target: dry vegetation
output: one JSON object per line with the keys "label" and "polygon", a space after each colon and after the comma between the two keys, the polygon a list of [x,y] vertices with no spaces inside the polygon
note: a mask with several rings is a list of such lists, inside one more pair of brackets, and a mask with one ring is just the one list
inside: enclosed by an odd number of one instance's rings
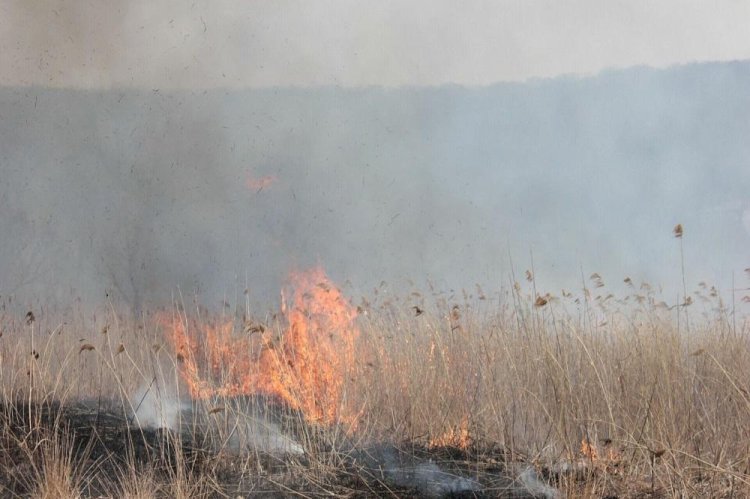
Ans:
{"label": "dry vegetation", "polygon": [[[148,313],[135,321],[111,307],[96,314],[41,312],[17,316],[6,301],[0,316],[1,410],[0,495],[11,497],[231,497],[257,495],[349,496],[353,497],[435,495],[497,497],[552,494],[528,485],[528,473],[557,489],[562,497],[739,497],[750,495],[750,325],[705,284],[680,305],[669,307],[647,285],[625,280],[631,294],[621,298],[611,296],[598,274],[590,276],[580,296],[565,293],[559,297],[537,293],[531,271],[526,280],[495,296],[485,295],[481,289],[456,297],[433,292],[392,299],[385,284],[357,306],[357,338],[336,397],[319,403],[336,405],[336,422],[307,417],[301,408],[265,401],[275,423],[302,446],[304,453],[239,452],[229,444],[231,438],[219,429],[199,442],[178,432],[138,428],[129,418],[145,387],[148,394],[177,390],[183,399],[188,393],[180,373],[186,361],[171,343],[163,321]],[[250,322],[248,310],[239,310],[235,317],[215,318],[232,325],[231,338],[269,335],[282,342],[286,331],[282,317]],[[235,393],[205,397],[196,402],[211,421],[254,405],[237,404]],[[210,323],[205,310],[180,306],[173,313],[181,323]],[[429,488],[429,479],[444,480],[449,476],[473,485],[463,488]],[[264,341],[241,343],[246,350],[272,348]],[[395,462],[409,470],[401,474],[385,469]],[[214,372],[212,383],[231,383]],[[225,373],[234,369],[223,359]],[[323,387],[321,398],[332,397]],[[193,326],[199,339],[202,327]]]}

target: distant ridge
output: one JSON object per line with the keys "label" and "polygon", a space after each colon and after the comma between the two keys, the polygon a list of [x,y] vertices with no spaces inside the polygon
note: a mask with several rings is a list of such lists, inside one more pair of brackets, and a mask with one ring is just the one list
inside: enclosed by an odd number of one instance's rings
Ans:
{"label": "distant ridge", "polygon": [[644,64],[625,67],[612,67],[589,73],[567,73],[546,77],[533,77],[522,80],[501,80],[486,84],[471,85],[456,83],[444,83],[432,85],[373,85],[351,86],[329,85],[311,85],[307,86],[297,85],[286,86],[282,85],[258,87],[200,87],[192,89],[161,87],[116,86],[107,88],[86,88],[34,85],[5,85],[0,82],[0,89],[43,89],[68,90],[82,92],[116,92],[147,91],[169,93],[180,93],[229,92],[233,93],[250,91],[254,92],[302,90],[330,90],[355,92],[365,90],[399,91],[421,89],[484,89],[498,87],[533,86],[565,81],[578,82],[613,77],[628,73],[643,73],[647,72],[662,73],[674,73],[711,70],[722,72],[737,70],[747,71],[750,66],[750,59],[738,59],[726,61],[703,61],[675,64],[664,67],[658,67]]}
{"label": "distant ridge", "polygon": [[[620,283],[625,274],[669,286],[678,282],[671,228],[678,223],[685,225],[687,279],[728,283],[732,271],[745,268],[750,235],[743,227],[750,176],[750,61],[699,63],[665,69],[637,68],[606,71],[590,78],[567,77],[483,87],[343,88],[335,87],[189,91],[150,89],[80,90],[0,87],[0,210],[0,292],[39,297],[51,293],[62,302],[78,295],[91,300],[113,293],[131,302],[169,300],[173,289],[194,290],[212,300],[253,282],[255,297],[267,303],[290,267],[321,263],[337,279],[365,290],[381,281],[431,278],[447,289],[508,282],[509,253],[517,266],[526,267],[530,249],[544,285],[551,289],[578,285],[582,266]],[[278,180],[260,192],[247,188],[251,180],[269,176]]]}

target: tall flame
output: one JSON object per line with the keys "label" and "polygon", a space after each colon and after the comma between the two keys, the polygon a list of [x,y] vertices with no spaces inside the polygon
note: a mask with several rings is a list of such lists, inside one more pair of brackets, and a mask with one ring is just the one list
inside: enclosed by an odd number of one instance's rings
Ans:
{"label": "tall flame", "polygon": [[356,424],[356,412],[352,410],[345,397],[345,385],[353,364],[355,344],[360,332],[355,325],[356,311],[330,281],[320,266],[307,271],[292,273],[290,277],[292,299],[289,305],[282,299],[282,312],[288,325],[278,336],[265,329],[258,334],[235,335],[233,321],[218,323],[200,323],[179,318],[166,321],[180,367],[181,376],[194,398],[263,394],[277,396],[294,409],[300,410],[308,420],[325,424],[338,423]]}

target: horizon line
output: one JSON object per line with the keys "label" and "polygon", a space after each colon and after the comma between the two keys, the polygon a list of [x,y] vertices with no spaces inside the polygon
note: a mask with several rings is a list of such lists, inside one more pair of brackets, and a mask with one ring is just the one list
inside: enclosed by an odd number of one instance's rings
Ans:
{"label": "horizon line", "polygon": [[534,76],[526,78],[501,80],[485,83],[442,82],[430,84],[383,84],[347,85],[336,83],[257,85],[198,86],[131,85],[120,84],[93,86],[57,85],[47,85],[36,83],[7,84],[0,82],[0,89],[39,89],[81,91],[122,91],[183,92],[249,91],[290,90],[331,90],[354,91],[378,89],[388,91],[459,88],[473,90],[488,89],[501,86],[528,86],[567,81],[587,81],[610,75],[640,70],[662,73],[702,66],[727,66],[741,64],[750,64],[750,58],[731,58],[733,59],[700,60],[662,65],[638,64],[626,66],[609,66],[593,72],[571,72],[548,76]]}

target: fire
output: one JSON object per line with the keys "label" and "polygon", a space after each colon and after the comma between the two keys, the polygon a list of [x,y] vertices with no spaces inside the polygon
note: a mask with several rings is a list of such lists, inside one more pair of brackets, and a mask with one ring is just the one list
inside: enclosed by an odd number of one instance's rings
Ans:
{"label": "fire", "polygon": [[354,349],[359,332],[354,323],[356,311],[346,300],[338,289],[328,280],[322,268],[317,267],[306,272],[292,274],[291,279],[294,293],[290,308],[282,302],[282,311],[288,319],[289,327],[282,339],[281,348],[268,348],[263,351],[260,360],[261,371],[270,375],[262,379],[261,389],[279,395],[293,407],[301,409],[309,420],[329,423],[342,420],[353,423],[356,416],[345,409],[344,391],[346,379],[354,363],[355,354]]}
{"label": "fire", "polygon": [[468,420],[465,416],[459,425],[451,427],[444,433],[436,437],[430,439],[429,443],[429,447],[453,447],[464,450],[468,449],[472,441],[468,426]]}
{"label": "fire", "polygon": [[170,320],[161,319],[170,328],[170,339],[174,347],[181,374],[193,398],[201,398],[235,396],[248,393],[246,388],[254,382],[255,374],[249,353],[252,345],[250,338],[233,336],[233,322],[213,323],[201,323],[196,320],[185,321],[177,317]]}
{"label": "fire", "polygon": [[282,312],[286,320],[286,326],[281,333],[274,335],[269,329],[242,336],[234,335],[234,324],[230,321],[216,324],[182,320],[167,321],[170,338],[179,362],[181,375],[193,398],[265,394],[279,397],[291,407],[302,412],[307,420],[324,424],[343,423],[354,426],[358,416],[346,401],[345,385],[354,364],[355,346],[359,333],[355,323],[356,311],[327,277],[320,266],[307,271],[294,273],[290,276],[291,302],[287,304],[282,292]]}
{"label": "fire", "polygon": [[259,178],[255,178],[249,175],[248,174],[246,181],[246,186],[251,190],[258,192],[269,187],[277,181],[277,177],[271,175],[267,175]]}
{"label": "fire", "polygon": [[596,446],[585,438],[582,439],[580,451],[583,456],[589,459],[593,462],[599,461],[599,453]]}
{"label": "fire", "polygon": [[617,466],[621,460],[621,456],[620,451],[613,446],[611,440],[604,440],[603,446],[601,447],[585,438],[581,440],[580,454],[595,466],[607,469]]}

